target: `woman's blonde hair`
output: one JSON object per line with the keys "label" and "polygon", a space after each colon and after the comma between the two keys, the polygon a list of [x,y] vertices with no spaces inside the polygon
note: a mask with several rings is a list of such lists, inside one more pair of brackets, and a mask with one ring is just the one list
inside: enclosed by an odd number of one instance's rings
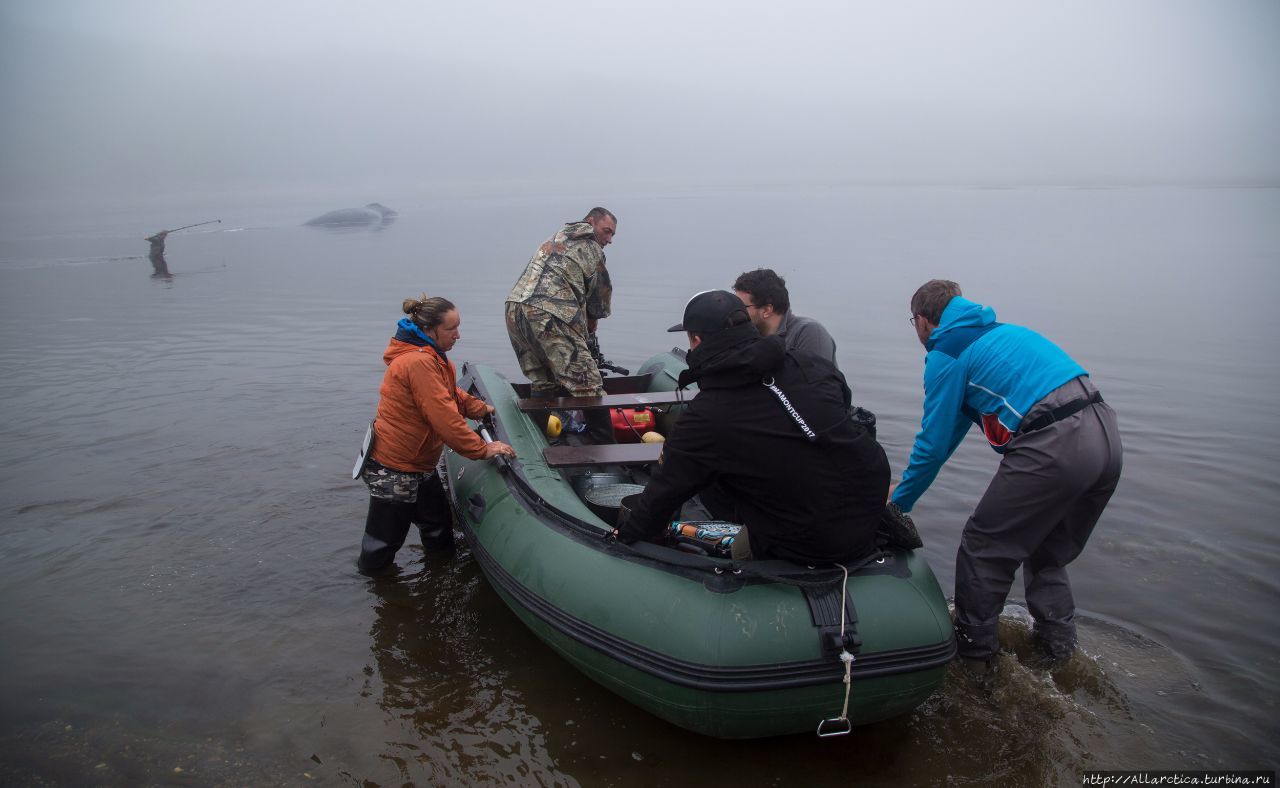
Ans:
{"label": "woman's blonde hair", "polygon": [[428,297],[424,292],[417,298],[405,298],[402,304],[402,310],[416,325],[425,330],[432,330],[441,324],[445,315],[456,308],[452,302],[442,297]]}

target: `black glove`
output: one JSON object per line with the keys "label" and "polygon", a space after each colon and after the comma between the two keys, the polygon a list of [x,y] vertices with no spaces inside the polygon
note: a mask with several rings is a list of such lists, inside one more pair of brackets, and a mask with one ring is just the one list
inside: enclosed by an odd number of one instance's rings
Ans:
{"label": "black glove", "polygon": [[895,503],[889,502],[886,506],[877,531],[877,542],[890,546],[910,550],[921,548],[923,543],[911,518]]}

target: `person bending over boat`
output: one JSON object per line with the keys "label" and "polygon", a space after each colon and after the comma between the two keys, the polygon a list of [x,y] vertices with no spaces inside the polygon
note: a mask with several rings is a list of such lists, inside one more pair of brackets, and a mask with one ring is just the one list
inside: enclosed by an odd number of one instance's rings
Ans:
{"label": "person bending over boat", "polygon": [[776,335],[783,339],[786,350],[811,353],[828,360],[837,367],[835,342],[827,330],[816,320],[798,315],[790,310],[789,294],[784,279],[770,269],[761,268],[741,274],[733,284],[733,289],[747,306],[749,318],[762,336]]}
{"label": "person bending over boat", "polygon": [[689,342],[688,369],[680,374],[680,387],[696,382],[700,391],[685,409],[664,446],[661,462],[617,536],[628,544],[663,534],[672,515],[687,498],[713,485],[733,500],[743,529],[733,545],[735,559],[784,559],[808,565],[853,561],[871,552],[888,491],[889,469],[885,453],[867,429],[850,417],[851,394],[842,374],[828,361],[810,354],[787,352],[780,336],[761,337],[752,324],[742,301],[734,293],[722,290],[697,293],[687,304],[682,322],[669,330],[687,332]]}
{"label": "person bending over boat", "polygon": [[[523,373],[531,382],[531,397],[576,396],[601,396],[604,392],[600,370],[589,348],[589,335],[595,333],[599,320],[610,316],[612,289],[603,249],[613,241],[618,220],[610,211],[596,206],[582,221],[568,223],[536,250],[505,302],[505,319],[509,338]],[[609,416],[606,410],[589,410],[586,415],[594,436],[611,435]]]}
{"label": "person bending over boat", "polygon": [[1122,447],[1114,411],[1105,403],[1086,371],[1053,343],[1027,328],[996,322],[994,310],[962,297],[959,285],[949,280],[931,280],[915,291],[910,306],[917,337],[926,349],[923,417],[901,482],[892,490],[892,502],[909,512],[974,423],[979,424],[992,447],[1003,456],[995,476],[962,531],[955,575],[956,628],[960,657],[972,672],[986,673],[998,649],[997,622],[1018,567],[1022,565],[1027,605],[1034,619],[1033,635],[1050,658],[1068,658],[1076,643],[1073,600],[1066,566],[1079,555],[1117,485],[1122,465]]}
{"label": "person bending over boat", "polygon": [[373,427],[373,442],[361,477],[370,490],[370,501],[358,566],[363,573],[375,572],[389,565],[404,542],[411,524],[418,525],[424,547],[453,547],[452,510],[436,468],[444,444],[471,460],[501,455],[515,457],[513,448],[499,441],[486,442],[469,427],[463,417],[477,419],[493,412],[495,408],[457,388],[455,367],[446,357],[460,337],[460,318],[455,305],[445,298],[423,296],[403,300],[402,310],[408,317],[401,319],[382,357],[387,366],[380,390],[380,399]]}

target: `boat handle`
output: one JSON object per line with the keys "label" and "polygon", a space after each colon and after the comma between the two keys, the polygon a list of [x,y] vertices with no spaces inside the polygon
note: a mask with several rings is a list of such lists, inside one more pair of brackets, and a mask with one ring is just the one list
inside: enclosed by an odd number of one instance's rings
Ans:
{"label": "boat handle", "polygon": [[[852,729],[852,722],[846,717],[844,718],[833,718],[825,719],[819,723],[816,732],[817,736],[821,738],[840,736],[849,734]],[[824,728],[829,724],[833,724],[831,728],[824,733]]]}
{"label": "boat handle", "polygon": [[[510,461],[505,455],[495,455],[494,459],[499,469],[500,473],[504,473],[510,470]],[[481,438],[487,443],[494,442],[488,428],[482,426],[479,431]]]}

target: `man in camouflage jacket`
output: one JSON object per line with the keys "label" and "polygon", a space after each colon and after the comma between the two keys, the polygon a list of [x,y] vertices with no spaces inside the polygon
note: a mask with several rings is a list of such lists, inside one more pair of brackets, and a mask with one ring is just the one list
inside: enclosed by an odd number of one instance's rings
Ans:
{"label": "man in camouflage jacket", "polygon": [[588,335],[594,332],[598,320],[610,316],[612,291],[603,248],[611,242],[616,231],[616,217],[605,208],[593,208],[582,221],[570,223],[539,247],[506,300],[506,326],[523,374],[531,380],[533,397],[603,395],[601,374],[588,347]]}

